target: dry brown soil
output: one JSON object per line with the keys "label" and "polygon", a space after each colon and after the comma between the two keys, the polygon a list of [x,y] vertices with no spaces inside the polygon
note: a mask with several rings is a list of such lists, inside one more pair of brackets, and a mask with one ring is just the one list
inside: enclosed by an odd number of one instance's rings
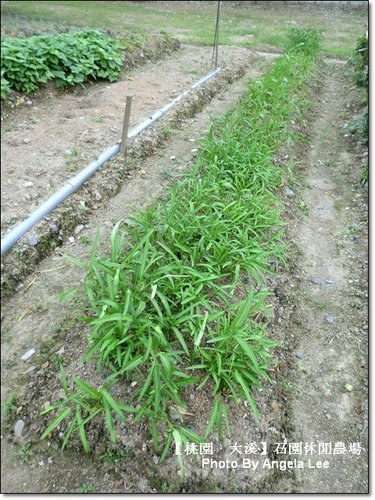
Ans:
{"label": "dry brown soil", "polygon": [[[285,198],[285,218],[294,259],[267,285],[276,292],[270,303],[272,314],[269,334],[281,344],[275,353],[278,363],[271,374],[272,381],[255,395],[262,417],[257,421],[245,405],[231,406],[232,436],[220,441],[214,440],[216,459],[241,458],[230,454],[233,443],[265,442],[269,444],[268,457],[276,458],[271,445],[293,442],[313,443],[326,442],[361,443],[361,454],[329,455],[329,469],[254,470],[244,469],[202,470],[200,461],[189,457],[184,475],[174,454],[160,465],[149,435],[142,423],[117,424],[118,444],[110,447],[100,427],[93,427],[91,438],[95,454],[85,456],[76,440],[65,452],[60,452],[58,435],[40,443],[39,437],[48,419],[38,416],[42,406],[61,398],[61,386],[58,379],[56,353],[63,347],[62,357],[68,376],[79,375],[100,384],[100,379],[91,365],[81,363],[80,358],[87,346],[87,331],[75,319],[82,311],[82,301],[58,303],[59,293],[83,281],[84,273],[66,261],[62,254],[66,252],[78,258],[86,258],[97,226],[102,230],[102,251],[106,251],[108,235],[114,223],[163,196],[168,185],[177,181],[194,160],[194,152],[213,117],[223,114],[245,90],[248,79],[257,77],[270,62],[261,59],[247,70],[246,76],[219,93],[206,107],[175,131],[158,151],[132,170],[119,193],[97,209],[72,240],[46,258],[3,305],[2,336],[2,403],[15,394],[14,407],[5,419],[2,432],[3,492],[57,493],[76,492],[82,486],[97,493],[112,492],[315,492],[363,493],[367,491],[367,281],[367,192],[359,185],[362,156],[366,148],[347,133],[348,103],[355,105],[355,93],[345,82],[348,70],[331,61],[319,76],[321,84],[312,89],[313,104],[306,128],[309,132],[304,147],[287,153],[296,165],[296,177],[291,185],[296,194],[294,198]],[[183,54],[133,72],[131,81],[118,82],[117,93],[105,86],[92,89],[103,108],[85,107],[84,119],[97,139],[102,135],[105,146],[117,140],[123,109],[117,110],[113,101],[122,99],[133,82],[135,92],[142,88],[147,96],[135,109],[134,124],[207,72],[210,56],[201,49],[184,47]],[[185,422],[199,432],[207,423],[211,398],[209,392],[190,392],[185,395],[190,413]],[[44,108],[44,131],[55,154],[65,150],[59,143],[60,132],[49,133],[48,120],[62,112],[60,98],[53,98],[54,108]],[[77,142],[85,155],[94,154],[82,137],[83,130],[79,126],[80,112],[77,108],[75,126],[67,116],[62,126],[70,138],[69,147]],[[19,442],[13,438],[14,423],[20,418],[25,422],[24,436]],[[27,129],[31,143],[17,145],[17,156],[43,139],[30,136],[34,129]],[[251,53],[228,48],[226,58],[247,59]],[[33,107],[21,109],[14,117],[15,122],[25,123]],[[83,103],[89,96],[64,96],[73,103]],[[26,362],[19,359],[31,347],[37,352]],[[151,82],[158,81],[161,94],[156,97]],[[94,116],[101,116],[106,121],[96,127]],[[27,456],[27,442],[31,447],[31,455]],[[173,71],[178,75],[173,78],[166,74]],[[307,465],[309,455],[301,457]],[[314,463],[322,457],[314,454]],[[18,141],[24,136],[18,131]]]}

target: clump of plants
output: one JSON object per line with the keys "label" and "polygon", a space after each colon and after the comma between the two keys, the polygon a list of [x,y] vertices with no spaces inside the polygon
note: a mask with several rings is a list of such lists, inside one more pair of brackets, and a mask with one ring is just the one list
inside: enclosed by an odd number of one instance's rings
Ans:
{"label": "clump of plants", "polygon": [[301,52],[313,56],[320,50],[322,42],[322,33],[318,30],[310,28],[300,29],[302,28],[291,28],[288,32],[288,38],[289,42],[287,45],[287,50],[290,52]]}
{"label": "clump of plants", "polygon": [[368,142],[369,126],[368,103],[368,96],[369,78],[368,73],[369,71],[368,66],[369,60],[368,49],[368,35],[364,34],[359,38],[357,42],[354,60],[355,68],[355,76],[357,85],[366,89],[366,106],[361,119],[361,129],[362,135],[366,143]]}
{"label": "clump of plants", "polygon": [[56,35],[43,35],[26,38],[4,38],[1,42],[1,99],[5,98],[11,90],[29,93],[35,90],[48,81],[53,80],[57,87],[61,87],[78,84],[82,84],[90,79],[102,78],[114,82],[119,76],[122,66],[122,54],[116,41],[104,33],[98,30],[86,30]]}
{"label": "clump of plants", "polygon": [[[295,44],[305,40],[302,50],[297,50],[294,44],[263,78],[250,84],[247,97],[241,100],[236,108],[214,123],[187,178],[169,191],[168,200],[132,218],[130,223],[117,222],[110,237],[111,251],[106,257],[97,254],[99,236],[93,246],[89,263],[72,260],[88,271],[84,284],[90,310],[84,320],[92,327],[86,359],[95,359],[100,372],[110,372],[101,388],[95,388],[76,376],[70,385],[63,371],[61,375],[66,398],[43,413],[61,408],[44,433],[44,438],[59,425],[66,425],[64,447],[74,431],[78,434],[86,452],[91,448],[85,429],[93,418],[102,418],[112,441],[116,439],[115,413],[121,421],[131,412],[135,420],[146,419],[155,448],[164,460],[173,442],[178,446],[190,442],[200,442],[216,430],[220,436],[230,425],[228,400],[247,401],[254,414],[258,414],[253,392],[269,379],[267,371],[272,364],[271,349],[277,344],[267,336],[267,292],[262,290],[265,276],[271,272],[271,264],[282,259],[286,249],[282,241],[281,204],[275,192],[283,183],[283,171],[274,164],[276,153],[286,141],[295,140],[288,127],[290,120],[301,112],[304,84],[309,77],[319,46],[309,30],[308,37],[299,36]],[[183,418],[188,409],[184,399],[185,390],[190,387],[196,390],[207,388],[212,392],[212,408],[206,431],[201,435],[184,425]],[[119,401],[113,395],[118,384],[125,384],[132,391],[126,401]],[[238,290],[247,292],[245,298],[238,300]]]}
{"label": "clump of plants", "polygon": [[367,34],[363,34],[357,41],[357,42],[353,59],[355,71],[355,77],[357,85],[368,88],[368,63],[369,59],[368,52],[368,38]]}

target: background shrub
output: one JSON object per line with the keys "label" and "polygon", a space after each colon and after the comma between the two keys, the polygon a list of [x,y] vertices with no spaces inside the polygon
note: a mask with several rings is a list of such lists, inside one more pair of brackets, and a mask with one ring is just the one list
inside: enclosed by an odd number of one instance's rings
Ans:
{"label": "background shrub", "polygon": [[97,30],[82,31],[57,35],[49,35],[35,36],[28,38],[7,38],[1,41],[2,58],[1,65],[1,99],[5,98],[11,89],[27,93],[34,91],[42,84],[52,79],[56,82],[57,88],[69,85],[82,84],[90,79],[104,78],[114,82],[118,77],[122,67],[122,56],[116,41],[112,39],[102,32]]}

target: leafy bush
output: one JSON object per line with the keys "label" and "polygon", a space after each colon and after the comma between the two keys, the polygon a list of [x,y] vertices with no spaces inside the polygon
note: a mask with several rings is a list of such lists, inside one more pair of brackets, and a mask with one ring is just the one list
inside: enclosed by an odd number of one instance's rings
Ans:
{"label": "leafy bush", "polygon": [[5,71],[6,70],[2,68],[1,71],[1,99],[5,99],[9,93],[10,91],[9,81],[4,77]]}
{"label": "leafy bush", "polygon": [[53,79],[58,87],[70,85],[81,84],[92,78],[103,78],[113,82],[117,79],[122,67],[122,57],[116,42],[100,31],[94,30],[87,30],[78,32],[53,35],[34,36],[29,38],[7,38],[1,41],[2,56],[1,61],[1,99],[5,98],[10,89],[28,93],[34,91],[42,84]]}
{"label": "leafy bush", "polygon": [[362,34],[357,41],[354,53],[350,61],[355,81],[358,87],[361,87],[364,94],[364,100],[363,105],[364,107],[361,118],[354,123],[351,127],[352,132],[360,131],[361,135],[361,140],[366,143],[368,143],[369,126],[368,105],[368,91],[369,87],[368,64],[368,34]]}
{"label": "leafy bush", "polygon": [[368,37],[364,33],[357,41],[355,52],[353,59],[355,75],[356,82],[358,86],[368,87]]}

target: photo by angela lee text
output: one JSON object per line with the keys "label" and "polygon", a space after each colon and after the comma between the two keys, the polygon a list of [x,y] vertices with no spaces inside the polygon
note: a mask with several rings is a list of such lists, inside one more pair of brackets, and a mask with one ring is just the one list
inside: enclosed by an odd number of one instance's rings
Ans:
{"label": "photo by angela lee text", "polygon": [[228,459],[224,460],[217,460],[210,458],[202,458],[202,469],[248,469],[252,470],[265,469],[276,469],[280,470],[297,469],[327,469],[331,466],[328,460],[317,460],[309,458],[308,460],[295,459],[291,460],[271,460],[268,458],[261,460],[256,460],[248,458],[244,458],[240,460],[232,460]]}

